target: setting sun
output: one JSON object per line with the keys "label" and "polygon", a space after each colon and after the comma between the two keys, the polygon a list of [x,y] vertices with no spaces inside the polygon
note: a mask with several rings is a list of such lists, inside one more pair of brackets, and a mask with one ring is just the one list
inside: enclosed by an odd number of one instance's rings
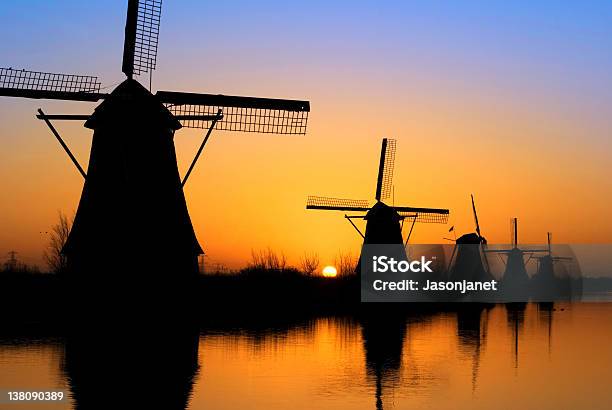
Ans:
{"label": "setting sun", "polygon": [[331,266],[325,266],[322,272],[323,276],[326,277],[336,277],[337,275],[337,271],[335,267]]}

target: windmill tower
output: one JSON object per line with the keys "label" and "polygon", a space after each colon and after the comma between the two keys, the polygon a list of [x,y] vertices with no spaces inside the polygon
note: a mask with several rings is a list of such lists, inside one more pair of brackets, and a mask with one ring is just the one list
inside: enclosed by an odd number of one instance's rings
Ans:
{"label": "windmill tower", "polygon": [[[376,203],[371,207],[368,200],[361,200],[343,199],[314,196],[308,196],[306,209],[357,212],[362,213],[357,215],[344,215],[348,221],[363,238],[363,244],[404,244],[402,232],[404,220],[410,221],[410,230],[406,239],[407,243],[416,222],[425,223],[447,223],[449,214],[449,209],[425,208],[419,208],[404,206],[387,205],[383,201],[391,196],[396,146],[396,140],[384,138],[382,142],[375,196]],[[366,223],[365,233],[362,233],[352,219],[364,219]]]}
{"label": "windmill tower", "polygon": [[[122,69],[127,78],[109,94],[100,93],[101,84],[97,77],[37,72],[7,68],[0,69],[0,96],[96,102],[102,100],[91,115],[47,115],[41,109],[37,117],[45,122],[84,179],[84,185],[73,226],[63,251],[68,261],[70,278],[83,278],[95,273],[108,276],[119,275],[123,284],[136,274],[148,280],[192,277],[198,273],[198,257],[202,252],[189,216],[183,188],[213,129],[235,131],[286,134],[305,134],[310,107],[308,101],[301,101],[161,91],[152,94],[134,78],[155,69],[161,16],[161,0],[129,0],[126,19]],[[84,121],[85,127],[94,131],[87,173],[81,166],[51,122],[59,120]],[[174,144],[174,135],[181,127],[202,128],[206,131],[203,141],[185,176],[180,179]]]}
{"label": "windmill tower", "polygon": [[475,232],[465,234],[456,239],[456,245],[453,250],[449,264],[449,281],[456,281],[466,280],[470,281],[488,281],[494,279],[491,275],[487,260],[486,255],[483,251],[488,241],[482,236],[478,217],[473,195],[471,195],[471,202],[475,226]]}
{"label": "windmill tower", "polygon": [[552,233],[547,231],[547,245],[546,254],[542,256],[536,257],[538,264],[538,268],[536,273],[533,278],[535,280],[539,279],[548,280],[555,277],[554,267],[555,263],[563,261],[570,261],[574,259],[570,257],[565,257],[553,256],[552,247]]}

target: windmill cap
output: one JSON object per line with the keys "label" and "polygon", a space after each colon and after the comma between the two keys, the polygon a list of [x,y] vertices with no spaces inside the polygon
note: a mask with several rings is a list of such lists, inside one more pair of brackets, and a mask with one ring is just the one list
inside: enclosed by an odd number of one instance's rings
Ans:
{"label": "windmill cap", "polygon": [[476,233],[470,233],[462,235],[458,239],[457,237],[456,243],[459,244],[481,244],[482,242],[486,243],[486,240],[482,237],[480,236]]}
{"label": "windmill cap", "polygon": [[95,129],[106,123],[116,123],[119,121],[139,121],[145,124],[177,130],[182,127],[180,123],[164,105],[159,100],[137,81],[133,79],[127,79],[116,87],[108,97],[96,108],[94,112],[85,124],[85,128]]}
{"label": "windmill cap", "polygon": [[395,209],[387,205],[382,202],[377,202],[367,213],[364,219],[368,220],[375,219],[393,219],[400,220],[401,218]]}

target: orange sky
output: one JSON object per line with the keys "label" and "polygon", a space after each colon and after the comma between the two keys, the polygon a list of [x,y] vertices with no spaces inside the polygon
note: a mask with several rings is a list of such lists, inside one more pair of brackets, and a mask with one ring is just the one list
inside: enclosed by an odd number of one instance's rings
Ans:
{"label": "orange sky", "polygon": [[[236,32],[219,30],[206,43],[188,42],[198,26],[192,17],[169,5],[163,25],[158,68],[154,77],[154,89],[308,99],[312,108],[307,136],[284,136],[215,132],[185,189],[192,221],[210,262],[235,267],[244,265],[252,251],[268,247],[285,253],[293,264],[303,252],[318,252],[323,264],[331,264],[338,252],[359,252],[360,238],[339,213],[304,210],[307,195],[373,199],[381,137],[397,138],[395,177],[395,204],[450,208],[450,225],[418,225],[413,235],[414,242],[441,242],[451,224],[461,233],[474,229],[468,194],[475,193],[483,233],[492,243],[509,242],[509,218],[520,218],[520,242],[544,242],[547,230],[554,233],[554,242],[612,242],[612,222],[606,217],[612,195],[609,164],[612,123],[606,109],[612,101],[612,88],[605,70],[604,43],[584,25],[564,26],[565,21],[538,21],[538,30],[507,20],[502,28],[484,25],[475,29],[467,16],[458,16],[455,23],[433,32],[427,25],[410,26],[391,19],[400,11],[384,10],[374,16],[373,27],[359,27],[359,8],[354,15],[345,10],[342,19],[313,20],[319,15],[307,8],[303,24],[317,24],[317,30],[307,39],[289,27],[280,47],[270,42],[266,30],[252,32],[254,46],[231,42]],[[95,104],[0,99],[0,178],[3,198],[0,202],[0,261],[9,250],[16,250],[23,261],[42,264],[41,255],[48,238],[44,234],[55,221],[59,210],[70,214],[76,209],[83,182],[44,124],[33,118],[38,106],[50,113],[88,113]],[[102,47],[82,58],[82,48],[67,46],[60,56],[22,52],[6,44],[3,53],[15,67],[100,75],[105,86],[123,79],[119,71],[123,10],[117,10],[106,26],[83,10],[81,26],[69,27],[75,33],[51,32],[67,41],[81,42],[89,24],[95,24]],[[77,123],[56,124],[83,165],[87,163],[92,133]],[[180,130],[175,139],[182,175],[201,141],[201,130]],[[36,36],[54,36],[24,21],[33,38],[21,40],[29,51],[37,45]],[[273,13],[247,24],[267,28]],[[425,22],[438,11],[425,10],[420,17]],[[513,35],[525,28],[532,37],[524,39]],[[299,53],[285,44],[299,38]],[[325,34],[339,33],[327,42],[321,39]],[[390,35],[379,43],[380,32]],[[114,40],[104,43],[105,34]]]}
{"label": "orange sky", "polygon": [[[484,107],[411,107],[403,117],[385,118],[374,114],[369,120],[367,110],[357,107],[333,109],[334,102],[312,100],[313,109],[308,135],[295,137],[215,132],[186,188],[186,195],[192,220],[199,238],[211,260],[233,267],[242,265],[249,257],[252,249],[258,250],[266,247],[285,252],[292,263],[305,251],[319,253],[323,264],[331,263],[338,251],[358,253],[360,239],[339,212],[305,211],[305,199],[308,194],[373,199],[381,136],[390,136],[398,139],[395,174],[395,203],[399,205],[446,207],[452,209],[449,225],[417,225],[412,238],[417,242],[440,242],[450,225],[455,225],[459,233],[473,229],[469,193],[475,193],[484,235],[492,242],[508,242],[510,216],[520,217],[520,242],[544,242],[546,230],[553,230],[555,242],[609,242],[612,238],[612,225],[605,216],[612,193],[605,155],[571,143],[572,136],[585,132],[564,124],[540,124],[518,109],[508,118],[497,118]],[[11,106],[12,114],[2,122],[13,133],[1,155],[0,172],[6,195],[0,206],[0,253],[16,249],[25,260],[37,261],[47,239],[43,233],[55,221],[58,210],[71,214],[76,208],[83,182],[44,125],[33,118],[34,106],[55,104],[19,101]],[[91,133],[78,125],[61,123],[59,127],[83,164],[87,162]],[[175,136],[182,175],[201,140],[201,131],[183,130]],[[471,119],[479,112],[489,123]],[[548,145],[550,139],[557,139],[560,143]],[[443,125],[436,121],[437,117],[446,119]],[[48,112],[68,112],[50,108]]]}

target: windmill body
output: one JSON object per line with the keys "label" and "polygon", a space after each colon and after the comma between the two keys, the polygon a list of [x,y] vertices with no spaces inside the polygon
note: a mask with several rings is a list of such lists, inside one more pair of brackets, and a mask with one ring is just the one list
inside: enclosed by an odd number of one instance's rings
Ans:
{"label": "windmill body", "polygon": [[500,288],[505,298],[509,298],[513,300],[521,301],[525,301],[529,296],[530,291],[529,286],[529,276],[527,272],[526,265],[525,256],[538,251],[518,248],[518,219],[513,217],[512,224],[513,230],[512,245],[512,249],[503,252],[506,257],[506,264],[501,283]]}
{"label": "windmill body", "polygon": [[505,267],[500,285],[500,294],[501,298],[507,301],[515,301],[520,302],[527,301],[531,295],[530,282],[530,278],[526,266],[525,256],[531,257],[533,254],[543,252],[539,249],[524,249],[519,247],[518,242],[518,218],[512,218],[512,247],[508,250],[488,250],[487,252],[499,254],[505,256]]}
{"label": "windmill body", "polygon": [[182,126],[158,99],[135,80],[127,79],[120,85],[97,108],[84,125],[94,130],[87,176],[72,229],[64,248],[71,272],[109,273],[119,269],[129,272],[146,272],[148,276],[169,271],[176,271],[183,275],[197,274],[197,258],[202,252],[190,220],[178,170],[174,145],[174,132]]}
{"label": "windmill body", "polygon": [[525,251],[518,248],[514,248],[506,253],[506,265],[502,282],[505,288],[511,287],[518,290],[527,288],[529,281],[529,276],[527,272],[525,260]]}
{"label": "windmill body", "polygon": [[553,255],[551,241],[551,233],[547,232],[548,245],[546,254],[537,258],[538,265],[537,270],[531,279],[531,286],[533,299],[537,301],[554,301],[562,299],[571,299],[573,294],[572,278],[567,271],[565,276],[558,274],[568,267],[564,264],[573,262],[575,258],[569,257],[562,257]]}
{"label": "windmill body", "polygon": [[538,261],[538,268],[536,273],[533,278],[534,281],[538,280],[545,281],[549,281],[555,278],[554,265],[554,260],[551,255],[547,255],[542,257]]}
{"label": "windmill body", "polygon": [[382,202],[378,202],[365,214],[366,225],[363,244],[403,244],[403,239],[400,221],[402,218],[396,210]]}
{"label": "windmill body", "polygon": [[[471,197],[473,214],[475,222],[475,232],[465,234],[456,239],[456,242],[451,259],[449,270],[449,281],[453,282],[458,281],[487,282],[494,279],[489,270],[486,255],[483,251],[487,243],[486,239],[481,234],[480,226],[473,195]],[[472,295],[467,296],[472,298]]]}
{"label": "windmill body", "polygon": [[532,297],[535,301],[546,302],[572,299],[574,293],[572,283],[572,278],[568,275],[561,277],[554,273],[560,269],[554,267],[558,260],[554,257],[548,255],[538,259],[538,268],[536,273],[531,280]]}
{"label": "windmill body", "polygon": [[464,281],[462,280],[484,282],[492,280],[493,277],[483,264],[482,245],[483,247],[482,237],[474,233],[469,233],[457,238],[454,251],[455,256],[449,271],[449,281]]}

